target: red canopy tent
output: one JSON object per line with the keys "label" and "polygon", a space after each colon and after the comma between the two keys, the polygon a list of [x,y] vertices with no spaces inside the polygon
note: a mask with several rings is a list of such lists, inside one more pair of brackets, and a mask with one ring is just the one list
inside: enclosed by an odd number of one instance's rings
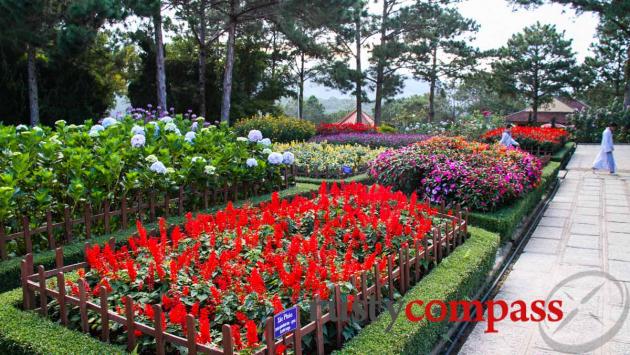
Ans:
{"label": "red canopy tent", "polygon": [[[358,116],[356,110],[343,117],[339,122],[338,120],[337,124],[354,124],[358,123],[357,120]],[[361,119],[361,123],[367,125],[374,126],[374,120],[371,116],[364,112],[362,112]]]}

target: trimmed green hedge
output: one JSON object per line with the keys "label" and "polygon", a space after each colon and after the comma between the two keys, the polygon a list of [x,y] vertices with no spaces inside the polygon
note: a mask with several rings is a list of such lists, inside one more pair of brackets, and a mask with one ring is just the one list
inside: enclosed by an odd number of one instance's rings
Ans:
{"label": "trimmed green hedge", "polygon": [[573,142],[569,142],[565,144],[566,145],[554,154],[552,155],[551,160],[555,162],[559,162],[560,164],[560,168],[564,168],[568,163],[571,157],[575,151],[576,149],[576,144]]}
{"label": "trimmed green hedge", "polygon": [[365,174],[362,174],[350,177],[341,179],[325,179],[305,177],[296,177],[297,182],[314,184],[319,185],[325,181],[329,183],[349,183],[353,182],[365,184],[373,184],[373,179],[369,175]]}
{"label": "trimmed green hedge", "polygon": [[446,302],[471,298],[484,283],[493,266],[496,253],[500,243],[498,235],[474,227],[470,227],[471,238],[458,248],[407,293],[404,297],[401,312],[390,331],[385,330],[392,320],[389,312],[382,313],[376,321],[366,327],[340,350],[338,354],[428,354],[445,333],[451,324],[447,322],[435,323],[426,320],[416,323],[409,321],[404,314],[404,307],[412,300],[422,300],[426,304],[432,300],[442,300]]}
{"label": "trimmed green hedge", "polygon": [[557,178],[560,168],[560,163],[551,161],[543,170],[542,175],[542,181],[540,186],[512,204],[491,212],[472,212],[469,217],[469,224],[491,231],[498,233],[503,241],[507,241],[512,235],[522,220],[526,216],[533,210],[549,187]]}
{"label": "trimmed green hedge", "polygon": [[71,330],[49,320],[43,318],[32,312],[25,312],[19,308],[22,298],[21,288],[0,294],[0,353],[5,354],[122,354],[127,352],[121,347],[104,343],[95,338],[77,331]]}
{"label": "trimmed green hedge", "polygon": [[[14,258],[0,263],[0,292],[11,290],[20,286],[20,263],[22,258]],[[84,240],[75,243],[63,246],[64,256],[64,260],[66,264],[78,263],[84,260]],[[93,244],[97,243],[103,245],[111,238],[115,238],[117,242],[126,242],[129,236],[135,233],[137,228],[133,227],[110,234],[92,238],[88,241]],[[292,187],[279,192],[281,197],[289,197],[299,195],[310,195],[310,193],[318,191],[319,186],[310,184],[299,183]],[[49,250],[44,252],[34,255],[34,265],[44,265],[47,269],[55,266],[55,252]],[[255,204],[271,199],[271,193],[246,200],[239,201],[234,205],[241,205],[247,202]],[[183,223],[184,216],[174,216],[167,220],[170,225]],[[151,223],[144,225],[148,230],[157,229],[157,223]],[[212,208],[207,211],[201,211],[200,213],[215,211],[225,206],[223,204]]]}

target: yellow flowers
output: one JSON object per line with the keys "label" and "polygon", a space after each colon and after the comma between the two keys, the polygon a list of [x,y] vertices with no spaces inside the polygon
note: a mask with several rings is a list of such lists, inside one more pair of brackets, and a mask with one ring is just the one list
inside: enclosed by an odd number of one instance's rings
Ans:
{"label": "yellow flowers", "polygon": [[321,143],[311,143],[294,142],[286,144],[275,144],[273,148],[277,151],[290,151],[294,153],[295,157],[295,162],[299,175],[317,178],[334,178],[360,174],[366,171],[368,162],[375,158],[386,149],[384,148],[373,149],[365,146],[348,144],[344,145]]}

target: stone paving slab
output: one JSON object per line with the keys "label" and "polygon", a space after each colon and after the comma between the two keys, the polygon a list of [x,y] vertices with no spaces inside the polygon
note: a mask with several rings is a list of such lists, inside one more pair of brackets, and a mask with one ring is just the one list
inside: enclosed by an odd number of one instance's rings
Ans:
{"label": "stone paving slab", "polygon": [[[600,338],[617,320],[614,316],[620,314],[626,304],[630,305],[627,297],[619,293],[619,288],[630,290],[630,145],[616,146],[615,154],[619,171],[617,176],[591,172],[590,166],[600,147],[596,145],[580,145],[568,165],[566,176],[521,255],[517,259],[495,298],[512,302],[522,300],[529,304],[535,300],[551,298],[562,300],[565,317],[576,308],[575,316],[560,328],[559,322],[528,323],[505,321],[497,323],[498,334],[485,333],[487,322],[477,324],[461,349],[460,354],[551,354],[574,353],[552,346],[541,337],[541,328],[545,332],[558,329],[552,336],[554,340],[574,345],[593,339],[595,346],[591,349],[579,353],[603,355],[614,354],[630,354],[630,317],[620,323],[622,329],[611,338]],[[612,282],[599,275],[597,271],[607,272],[620,282]],[[569,276],[587,272],[575,280],[567,281]],[[551,290],[558,286],[561,291],[550,296]]]}

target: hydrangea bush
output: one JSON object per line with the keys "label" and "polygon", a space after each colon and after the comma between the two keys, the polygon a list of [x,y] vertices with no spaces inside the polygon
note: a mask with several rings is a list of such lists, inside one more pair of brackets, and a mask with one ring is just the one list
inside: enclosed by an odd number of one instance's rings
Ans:
{"label": "hydrangea bush", "polygon": [[310,143],[294,142],[287,144],[278,144],[274,145],[275,149],[279,151],[289,151],[294,155],[295,165],[299,176],[303,176],[317,178],[340,178],[363,173],[367,171],[368,162],[376,157],[380,153],[384,151],[383,147],[374,149],[366,146],[346,144]]}
{"label": "hydrangea bush", "polygon": [[437,137],[396,150],[389,150],[379,155],[370,165],[370,174],[380,184],[387,185],[406,192],[417,192],[419,196],[429,198],[432,203],[458,203],[476,210],[493,210],[518,198],[537,187],[541,181],[542,167],[541,161],[531,154],[518,150],[482,143],[470,142],[460,137]]}
{"label": "hydrangea bush", "polygon": [[[282,183],[282,167],[292,160],[280,154],[280,160],[265,149],[265,143],[245,138],[240,139],[225,126],[203,126],[203,122],[168,116],[147,123],[129,116],[121,119],[105,118],[98,124],[89,121],[82,125],[68,125],[63,121],[58,121],[55,127],[0,126],[0,220],[6,234],[21,229],[20,216],[27,213],[33,226],[39,226],[45,219],[45,212],[52,210],[56,222],[67,205],[73,214],[83,212],[83,203],[90,203],[97,213],[104,200],[116,207],[121,196],[147,193],[152,190],[165,191],[180,186],[189,186],[213,188],[236,184],[256,184],[266,191]],[[262,136],[253,133],[255,139],[264,140]]]}

